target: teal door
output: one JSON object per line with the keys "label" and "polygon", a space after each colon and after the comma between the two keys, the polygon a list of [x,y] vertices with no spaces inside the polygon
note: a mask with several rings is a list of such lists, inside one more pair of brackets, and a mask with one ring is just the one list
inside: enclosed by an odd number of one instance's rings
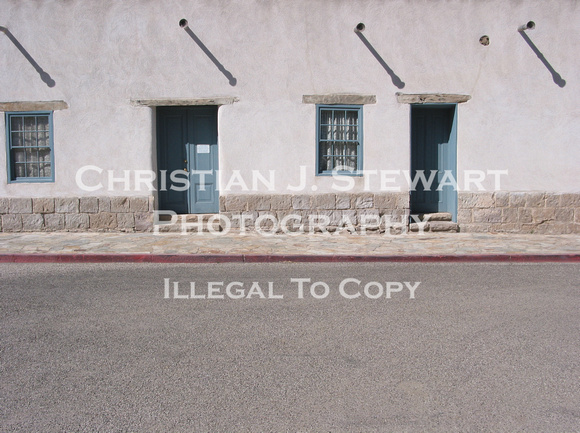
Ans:
{"label": "teal door", "polygon": [[457,221],[457,187],[453,184],[456,179],[456,156],[457,152],[456,137],[456,104],[446,105],[411,105],[411,176],[412,180],[422,170],[427,181],[435,170],[436,174],[431,185],[420,179],[411,193],[410,204],[412,214],[443,212],[451,213],[453,221]]}
{"label": "teal door", "polygon": [[161,107],[157,109],[158,166],[159,210],[171,210],[179,214],[196,213],[219,213],[219,194],[217,178],[218,162],[217,129],[217,107],[204,107]]}

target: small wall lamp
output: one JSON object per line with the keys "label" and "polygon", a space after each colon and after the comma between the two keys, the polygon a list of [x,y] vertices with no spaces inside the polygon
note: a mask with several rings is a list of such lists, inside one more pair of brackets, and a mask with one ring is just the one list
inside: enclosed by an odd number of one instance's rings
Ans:
{"label": "small wall lamp", "polygon": [[535,27],[535,23],[532,21],[530,21],[525,24],[518,27],[518,31],[521,32],[528,30],[533,30]]}

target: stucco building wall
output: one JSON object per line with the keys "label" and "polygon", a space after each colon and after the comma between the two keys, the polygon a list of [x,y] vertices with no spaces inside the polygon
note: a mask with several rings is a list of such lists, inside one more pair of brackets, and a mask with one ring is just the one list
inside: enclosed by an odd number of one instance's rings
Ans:
{"label": "stucco building wall", "polygon": [[[223,187],[236,169],[251,186],[252,171],[276,170],[274,192],[259,182],[256,189],[220,190],[224,213],[227,196],[289,194],[287,186],[299,183],[300,167],[305,167],[305,195],[336,194],[332,177],[316,176],[316,105],[303,102],[303,95],[351,94],[376,96],[376,103],[364,105],[364,170],[408,170],[410,166],[410,105],[398,102],[396,93],[411,94],[433,93],[470,95],[469,101],[457,105],[457,180],[461,190],[465,170],[508,170],[501,178],[500,192],[544,194],[558,197],[558,207],[577,209],[580,122],[578,105],[580,60],[575,56],[580,7],[577,1],[441,1],[303,0],[274,2],[254,1],[60,1],[27,2],[4,0],[2,26],[8,29],[38,66],[54,79],[54,86],[48,86],[34,66],[6,35],[0,34],[0,60],[7,68],[0,76],[1,102],[26,101],[65,101],[69,108],[54,111],[54,153],[55,183],[9,183],[4,170],[0,170],[0,197],[9,198],[145,197],[155,196],[154,192],[118,186],[109,191],[106,174],[110,170],[120,177],[124,170],[156,170],[155,108],[140,105],[135,101],[160,99],[235,98],[235,103],[220,106],[218,115],[219,161]],[[486,191],[460,191],[460,203],[459,222],[486,231],[491,226],[474,221],[473,210],[461,196],[468,193],[495,194],[494,177],[488,175],[483,182]],[[355,178],[350,194],[382,193],[379,176],[370,174]],[[103,175],[86,174],[85,183],[105,185],[95,192],[81,189],[75,177],[80,168],[89,164],[103,168]],[[186,17],[192,30],[230,76],[223,72],[177,23]],[[360,22],[365,24],[364,36],[392,71],[390,75],[352,29]],[[538,27],[526,33],[543,56],[543,61],[516,29],[531,19]],[[395,184],[404,196],[409,187],[402,174]],[[576,231],[573,209],[572,218],[560,222],[569,224],[564,231]],[[490,37],[489,47],[479,44],[482,34]],[[6,167],[6,152],[0,152],[0,167]],[[0,122],[0,141],[5,142],[4,122]],[[562,193],[572,201],[560,204]]]}

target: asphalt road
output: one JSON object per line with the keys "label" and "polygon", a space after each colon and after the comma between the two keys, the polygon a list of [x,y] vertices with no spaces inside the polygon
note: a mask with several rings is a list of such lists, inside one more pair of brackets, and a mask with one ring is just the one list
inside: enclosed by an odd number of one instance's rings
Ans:
{"label": "asphalt road", "polygon": [[[580,265],[556,264],[413,264],[237,264],[203,265],[85,264],[2,264],[0,268],[0,430],[33,432],[88,431],[190,432],[284,431],[381,432],[580,432]],[[206,297],[191,299],[191,282],[195,282],[195,296]]]}

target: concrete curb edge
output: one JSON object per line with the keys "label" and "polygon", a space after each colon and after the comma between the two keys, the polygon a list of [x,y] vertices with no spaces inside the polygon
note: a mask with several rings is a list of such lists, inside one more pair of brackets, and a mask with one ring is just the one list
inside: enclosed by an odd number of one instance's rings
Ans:
{"label": "concrete curb edge", "polygon": [[230,263],[234,262],[243,263],[274,263],[279,262],[312,263],[385,262],[421,262],[426,263],[449,262],[454,263],[503,262],[521,262],[536,263],[543,262],[580,263],[580,254],[499,254],[465,255],[386,255],[379,256],[367,255],[304,255],[282,254],[278,255],[252,254],[114,254],[83,254],[73,253],[61,254],[57,253],[53,254],[11,254],[0,254],[0,263]]}

